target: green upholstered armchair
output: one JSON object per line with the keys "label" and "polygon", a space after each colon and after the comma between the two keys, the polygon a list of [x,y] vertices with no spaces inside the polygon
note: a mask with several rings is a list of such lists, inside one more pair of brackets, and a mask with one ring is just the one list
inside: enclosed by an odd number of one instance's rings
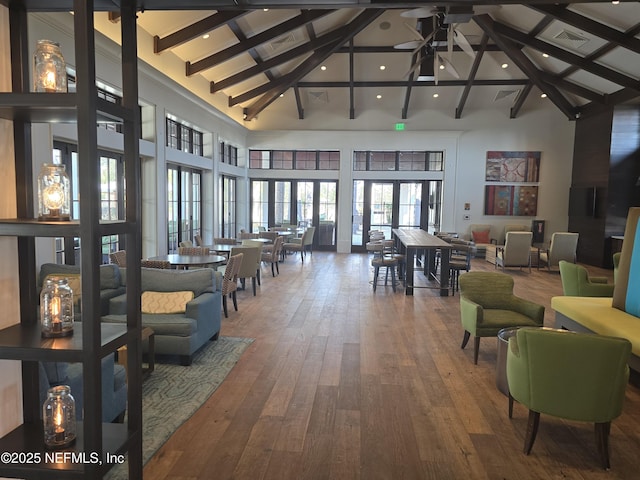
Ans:
{"label": "green upholstered armchair", "polygon": [[585,267],[561,260],[559,266],[563,290],[564,295],[569,296],[594,297],[613,297],[614,284],[607,284],[607,277],[600,277],[590,276]]}
{"label": "green upholstered armchair", "polygon": [[559,330],[522,328],[517,331],[516,336],[510,339],[507,355],[507,374],[510,396],[529,409],[529,418],[523,452],[528,455],[532,448],[537,433],[540,413],[575,421],[594,422],[597,444],[602,466],[605,470],[610,467],[608,441],[611,421],[621,414],[629,372],[627,363],[631,350],[631,344],[627,339]]}
{"label": "green upholstered armchair", "polygon": [[544,317],[544,306],[513,295],[514,280],[510,275],[497,272],[467,272],[459,276],[461,321],[464,329],[464,335],[461,348],[464,349],[470,337],[474,336],[474,363],[477,365],[480,337],[496,337],[499,331],[504,328],[518,326],[542,326]]}

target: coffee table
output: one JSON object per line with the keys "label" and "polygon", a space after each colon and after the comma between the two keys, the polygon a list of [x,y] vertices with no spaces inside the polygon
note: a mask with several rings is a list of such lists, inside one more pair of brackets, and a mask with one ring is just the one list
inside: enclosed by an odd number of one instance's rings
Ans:
{"label": "coffee table", "polygon": [[[155,370],[155,332],[149,327],[144,327],[141,332],[141,337],[142,341],[148,340],[147,365],[142,367],[142,378],[145,379]],[[117,349],[117,360],[118,364],[123,365],[127,371],[127,346],[125,345]],[[128,376],[128,370],[127,372],[127,378]]]}

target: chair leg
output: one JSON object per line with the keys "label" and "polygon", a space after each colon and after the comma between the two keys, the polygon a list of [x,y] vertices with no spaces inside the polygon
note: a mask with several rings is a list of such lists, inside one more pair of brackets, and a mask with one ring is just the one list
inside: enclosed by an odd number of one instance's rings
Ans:
{"label": "chair leg", "polygon": [[509,418],[512,418],[513,412],[514,399],[511,395],[510,392],[508,396],[509,402]]}
{"label": "chair leg", "polygon": [[602,468],[606,470],[610,468],[609,452],[608,437],[609,439],[610,428],[611,422],[604,422],[600,423],[595,423],[595,432],[597,447],[601,462]]}
{"label": "chair leg", "polygon": [[469,332],[465,330],[464,333],[463,340],[461,345],[461,349],[464,349],[466,346],[470,338],[470,332]]}
{"label": "chair leg", "polygon": [[274,262],[271,263],[272,276],[275,277]]}
{"label": "chair leg", "polygon": [[377,286],[378,277],[379,271],[379,267],[375,267],[374,270],[373,286],[373,290],[375,293]]}
{"label": "chair leg", "polygon": [[232,295],[232,298],[235,311],[238,311],[237,302],[237,300],[236,291],[233,291],[231,295]]}
{"label": "chair leg", "polygon": [[225,317],[226,318],[228,318],[227,299],[227,295],[223,295],[222,297],[223,309]]}
{"label": "chair leg", "polygon": [[385,272],[385,287],[388,283],[389,267],[387,265]]}
{"label": "chair leg", "polygon": [[475,337],[474,338],[474,364],[477,365],[478,361],[479,348],[480,342],[480,338],[482,337],[477,336]]}
{"label": "chair leg", "polygon": [[252,277],[252,284],[253,296],[256,296],[256,277]]}
{"label": "chair leg", "polygon": [[276,270],[279,276],[279,264],[278,266],[279,262],[277,261],[275,262]]}
{"label": "chair leg", "polygon": [[392,287],[394,294],[396,291],[396,276],[395,267],[391,267],[392,281]]}
{"label": "chair leg", "polygon": [[529,415],[528,419],[526,435],[524,447],[524,454],[529,455],[536,437],[539,425],[540,413],[529,409]]}

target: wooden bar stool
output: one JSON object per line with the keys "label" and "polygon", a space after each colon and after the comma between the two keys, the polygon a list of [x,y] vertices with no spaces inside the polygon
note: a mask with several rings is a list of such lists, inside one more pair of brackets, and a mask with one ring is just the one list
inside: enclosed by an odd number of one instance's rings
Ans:
{"label": "wooden bar stool", "polygon": [[385,285],[387,285],[389,273],[391,270],[392,282],[392,286],[394,293],[396,290],[396,268],[398,265],[398,261],[396,258],[383,256],[374,256],[372,259],[371,264],[374,268],[373,291],[376,291],[379,273],[381,267],[386,267],[385,278]]}

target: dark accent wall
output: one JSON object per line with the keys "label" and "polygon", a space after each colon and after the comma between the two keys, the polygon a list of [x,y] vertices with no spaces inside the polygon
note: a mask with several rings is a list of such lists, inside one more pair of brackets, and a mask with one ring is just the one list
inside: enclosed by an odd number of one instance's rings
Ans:
{"label": "dark accent wall", "polygon": [[580,233],[578,248],[578,262],[605,267],[612,267],[611,235],[623,235],[628,208],[640,204],[640,108],[633,106],[619,106],[585,118],[577,120],[575,136],[572,181],[571,204],[569,214],[569,230]]}

